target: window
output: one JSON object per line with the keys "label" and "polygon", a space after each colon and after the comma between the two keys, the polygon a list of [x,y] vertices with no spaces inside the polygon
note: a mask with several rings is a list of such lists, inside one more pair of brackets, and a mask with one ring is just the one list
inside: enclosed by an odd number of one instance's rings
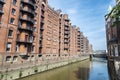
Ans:
{"label": "window", "polygon": [[35,20],[35,24],[37,24],[37,20]]}
{"label": "window", "polygon": [[33,41],[35,41],[35,36],[33,36]]}
{"label": "window", "polygon": [[6,58],[6,62],[10,62],[11,58],[11,56],[7,56]]}
{"label": "window", "polygon": [[11,24],[14,24],[15,19],[13,18],[11,18],[10,21]]}
{"label": "window", "polygon": [[35,46],[33,44],[32,49],[33,54],[35,51]]}
{"label": "window", "polygon": [[15,5],[16,7],[17,0],[13,0],[13,5]]}
{"label": "window", "polygon": [[36,31],[36,27],[33,27],[33,31],[35,32]]}
{"label": "window", "polygon": [[13,7],[12,9],[12,14],[15,15],[16,13],[16,11]]}
{"label": "window", "polygon": [[35,58],[33,54],[31,57],[31,60],[34,60]]}
{"label": "window", "polygon": [[13,36],[13,30],[9,30],[8,36],[11,37]]}
{"label": "window", "polygon": [[16,49],[17,53],[19,50],[19,46],[20,45],[16,44]]}
{"label": "window", "polygon": [[14,56],[13,59],[14,62],[16,62],[18,57],[16,56]]}
{"label": "window", "polygon": [[7,43],[6,51],[10,52],[11,50],[11,43]]}

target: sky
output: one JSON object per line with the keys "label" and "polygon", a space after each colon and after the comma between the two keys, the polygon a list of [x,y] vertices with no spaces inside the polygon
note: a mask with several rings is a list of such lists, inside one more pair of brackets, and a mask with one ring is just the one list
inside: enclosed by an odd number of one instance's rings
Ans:
{"label": "sky", "polygon": [[56,9],[61,9],[63,14],[68,14],[70,19],[72,23],[72,25],[76,25],[76,26],[80,27],[80,31],[82,31],[87,38],[88,36],[88,38],[90,42],[93,46],[93,49],[96,50],[105,50],[106,48],[106,41],[105,24],[105,20],[104,16],[108,13],[108,7],[111,6],[109,5],[114,6],[115,2],[115,0],[48,0],[50,6],[55,9],[58,10]]}

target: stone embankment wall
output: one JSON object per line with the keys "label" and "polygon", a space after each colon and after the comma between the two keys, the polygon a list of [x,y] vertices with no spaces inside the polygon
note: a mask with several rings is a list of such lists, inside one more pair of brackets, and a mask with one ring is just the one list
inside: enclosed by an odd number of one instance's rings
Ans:
{"label": "stone embankment wall", "polygon": [[55,61],[50,63],[49,61],[44,62],[44,64],[38,65],[37,64],[33,66],[30,67],[30,66],[17,69],[18,68],[14,69],[16,68],[10,69],[8,68],[4,70],[4,67],[3,69],[3,73],[1,70],[0,76],[0,80],[13,80],[18,79],[24,77],[25,77],[38,73],[49,70],[60,67],[70,64],[75,62],[84,60],[89,58],[89,56],[80,56],[82,57],[74,58],[75,59],[61,60]]}

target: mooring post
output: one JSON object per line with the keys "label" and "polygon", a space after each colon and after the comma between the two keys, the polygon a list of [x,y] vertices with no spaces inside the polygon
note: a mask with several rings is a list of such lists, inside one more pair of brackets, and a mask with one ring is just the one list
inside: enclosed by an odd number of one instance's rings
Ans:
{"label": "mooring post", "polygon": [[90,54],[90,61],[92,61],[92,54]]}

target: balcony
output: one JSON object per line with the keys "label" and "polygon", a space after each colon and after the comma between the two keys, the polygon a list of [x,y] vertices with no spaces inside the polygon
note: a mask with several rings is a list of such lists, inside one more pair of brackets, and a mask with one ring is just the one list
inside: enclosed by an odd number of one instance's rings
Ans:
{"label": "balcony", "polygon": [[68,47],[64,47],[65,50],[68,50],[70,48]]}
{"label": "balcony", "polygon": [[37,3],[31,2],[34,0],[21,0],[22,3],[29,5],[35,10],[36,9],[35,4]]}
{"label": "balcony", "polygon": [[24,17],[20,16],[20,20],[23,21],[33,24],[35,23],[34,19],[33,19],[29,17]]}
{"label": "balcony", "polygon": [[42,27],[40,27],[40,30],[43,31],[45,29]]}
{"label": "balcony", "polygon": [[29,26],[25,27],[23,27],[20,25],[19,24],[18,29],[28,31],[33,32],[34,31],[33,27]]}
{"label": "balcony", "polygon": [[0,0],[0,3],[5,4],[5,0]]}
{"label": "balcony", "polygon": [[3,8],[0,8],[0,14],[4,14]]}
{"label": "balcony", "polygon": [[18,38],[17,41],[19,43],[23,43],[32,44],[33,42],[33,40],[29,38],[25,40],[22,40]]}
{"label": "balcony", "polygon": [[40,34],[40,43],[42,43],[43,36],[44,35]]}
{"label": "balcony", "polygon": [[41,14],[41,17],[44,18],[45,17],[44,14]]}
{"label": "balcony", "polygon": [[69,45],[64,45],[64,48],[69,48]]}
{"label": "balcony", "polygon": [[42,3],[41,10],[44,11],[45,11],[45,7]]}
{"label": "balcony", "polygon": [[65,31],[69,31],[69,28],[65,27]]}
{"label": "balcony", "polygon": [[41,43],[39,47],[42,48],[43,47]]}
{"label": "balcony", "polygon": [[63,38],[68,39],[69,39],[69,36],[66,36]]}
{"label": "balcony", "polygon": [[67,40],[65,40],[64,43],[67,44],[70,42]]}
{"label": "balcony", "polygon": [[35,17],[35,12],[28,8],[26,8],[20,7],[20,9],[21,11],[32,15],[32,17]]}
{"label": "balcony", "polygon": [[42,38],[40,36],[40,41],[42,41]]}
{"label": "balcony", "polygon": [[67,23],[63,24],[66,26],[64,27],[69,27],[69,24]]}
{"label": "balcony", "polygon": [[40,38],[43,38],[43,36],[44,35],[40,34]]}
{"label": "balcony", "polygon": [[67,31],[66,30],[64,34],[67,35],[70,33]]}
{"label": "balcony", "polygon": [[43,37],[43,35],[40,35],[40,41],[42,41]]}
{"label": "balcony", "polygon": [[44,19],[41,19],[41,23],[44,24]]}

